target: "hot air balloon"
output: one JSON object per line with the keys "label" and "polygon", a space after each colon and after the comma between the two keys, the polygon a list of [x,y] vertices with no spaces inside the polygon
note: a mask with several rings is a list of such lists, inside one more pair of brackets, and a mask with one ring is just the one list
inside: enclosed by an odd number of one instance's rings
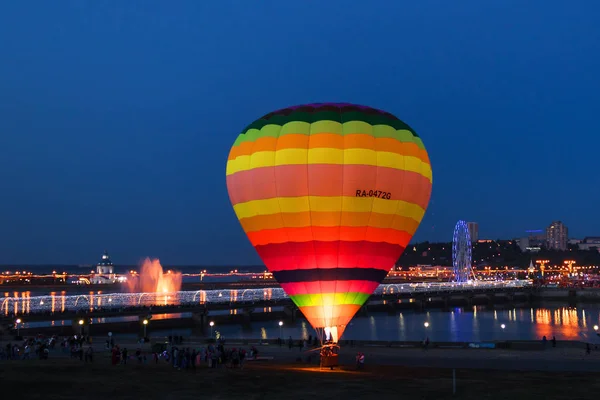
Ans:
{"label": "hot air balloon", "polygon": [[427,152],[421,140],[409,126],[389,113],[368,107],[344,103],[320,103],[290,107],[269,113],[246,127],[236,139],[229,153],[226,170],[226,182],[231,203],[244,231],[273,276],[315,329],[334,343],[338,341],[351,319],[383,280],[402,254],[422,220],[430,198],[432,183],[432,171]]}

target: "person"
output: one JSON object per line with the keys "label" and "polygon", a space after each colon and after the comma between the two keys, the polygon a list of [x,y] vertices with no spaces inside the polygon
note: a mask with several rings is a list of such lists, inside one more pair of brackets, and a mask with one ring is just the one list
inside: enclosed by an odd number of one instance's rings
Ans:
{"label": "person", "polygon": [[239,354],[238,350],[234,348],[231,353],[231,360],[232,368],[238,368],[239,364]]}
{"label": "person", "polygon": [[555,336],[553,336],[552,341],[552,347],[556,347],[556,340]]}
{"label": "person", "polygon": [[589,343],[587,343],[586,346],[586,354],[589,355],[591,354],[591,348]]}
{"label": "person", "polygon": [[240,362],[240,369],[243,369],[244,365],[244,361],[246,358],[246,351],[247,350],[244,349],[240,350],[240,356],[239,354]]}
{"label": "person", "polygon": [[196,370],[196,366],[198,355],[198,353],[196,349],[194,347],[191,352],[190,359],[191,367],[194,372]]}
{"label": "person", "polygon": [[88,347],[85,354],[85,361],[87,364],[88,360],[91,364],[93,361],[93,350],[92,346],[88,346]]}
{"label": "person", "polygon": [[121,356],[121,360],[122,364],[126,365],[127,364],[128,352],[127,348],[123,348]]}
{"label": "person", "polygon": [[120,351],[117,345],[112,348],[112,358],[111,356],[112,365],[116,365],[120,363],[119,362]]}

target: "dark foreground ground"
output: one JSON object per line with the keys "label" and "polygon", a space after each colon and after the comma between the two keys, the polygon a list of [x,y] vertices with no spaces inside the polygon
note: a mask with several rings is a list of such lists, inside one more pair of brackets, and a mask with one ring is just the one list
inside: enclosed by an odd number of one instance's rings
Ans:
{"label": "dark foreground ground", "polygon": [[600,388],[599,374],[580,372],[520,372],[474,369],[456,369],[457,393],[452,396],[452,370],[393,366],[367,366],[365,370],[359,372],[349,368],[333,371],[322,371],[295,363],[255,364],[249,362],[243,370],[201,368],[195,372],[176,370],[165,364],[110,366],[107,361],[99,359],[92,365],[68,359],[0,361],[0,382],[5,394],[9,392],[21,399],[149,399],[273,399],[397,399],[528,399],[578,399],[597,398]]}

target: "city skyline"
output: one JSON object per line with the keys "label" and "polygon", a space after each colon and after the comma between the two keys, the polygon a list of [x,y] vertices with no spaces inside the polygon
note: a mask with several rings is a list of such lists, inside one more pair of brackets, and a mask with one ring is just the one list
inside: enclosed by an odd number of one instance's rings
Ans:
{"label": "city skyline", "polygon": [[[167,264],[214,264],[255,265],[261,262],[236,219],[227,195],[224,172],[228,153],[237,135],[250,123],[270,111],[297,104],[334,101],[362,104],[391,112],[414,129],[427,147],[433,172],[433,189],[430,204],[413,241],[450,241],[456,220],[477,221],[481,238],[516,237],[527,228],[545,229],[556,218],[564,222],[573,238],[597,235],[594,217],[600,189],[577,171],[593,171],[600,138],[594,132],[600,101],[600,53],[596,52],[600,37],[594,17],[600,10],[599,3],[534,2],[530,9],[507,2],[483,2],[393,4],[375,1],[365,7],[335,0],[319,6],[319,18],[307,32],[306,21],[315,21],[314,10],[299,3],[276,3],[257,12],[255,4],[213,4],[184,0],[175,4],[158,2],[106,3],[38,2],[34,8],[18,1],[0,6],[0,36],[11,39],[0,42],[0,52],[9,55],[0,66],[0,179],[3,194],[0,204],[0,264],[78,263],[94,259],[99,250],[108,249],[115,258],[132,265],[147,256],[159,258]],[[573,145],[565,145],[566,134],[578,136]],[[539,164],[550,158],[558,161]]]}
{"label": "city skyline", "polygon": [[[576,245],[581,250],[586,251],[594,249],[600,252],[600,236],[588,235],[579,238],[567,237],[564,248],[556,248],[548,238],[547,235],[548,228],[541,230],[528,230],[523,232],[529,234],[529,237],[523,235],[503,238],[499,238],[479,237],[475,240],[471,237],[474,246],[477,242],[482,243],[490,241],[516,241],[523,252],[529,254],[535,259],[536,253],[540,251],[542,247],[536,247],[530,248],[529,245],[538,246],[542,246],[547,250],[565,251],[568,250],[568,245]],[[6,263],[0,262],[0,266],[24,266],[22,267],[33,266],[64,265],[87,265],[91,267],[90,258],[73,263]],[[231,267],[232,263],[218,264],[208,264],[200,262],[196,263],[175,264],[171,263],[170,266],[175,268],[183,266],[185,267],[194,266]],[[452,244],[452,238],[444,241],[431,241],[425,240],[415,241],[411,241],[407,247],[407,251],[413,246],[419,245],[428,242],[432,244]],[[120,266],[140,266],[149,259],[146,257],[140,257],[136,262],[121,262]],[[238,266],[256,267],[264,264],[260,259],[258,263],[253,263],[239,264]],[[102,254],[102,260],[108,259],[112,266],[112,263],[109,258],[109,251],[105,250]],[[478,231],[478,223],[472,221],[466,224],[470,227],[473,223]],[[558,221],[554,221],[550,226],[554,225]]]}

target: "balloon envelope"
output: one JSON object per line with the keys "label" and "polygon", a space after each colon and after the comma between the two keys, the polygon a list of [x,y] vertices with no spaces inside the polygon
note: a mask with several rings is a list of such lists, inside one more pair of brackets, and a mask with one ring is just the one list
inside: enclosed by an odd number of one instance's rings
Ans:
{"label": "balloon envelope", "polygon": [[238,137],[231,149],[226,168],[228,192],[236,214],[249,239],[274,277],[314,327],[324,329],[336,342],[348,323],[393,267],[414,234],[424,214],[430,198],[432,183],[432,171],[427,152],[421,140],[410,127],[389,113],[367,107],[342,103],[321,103],[286,108],[266,115],[249,125]]}

